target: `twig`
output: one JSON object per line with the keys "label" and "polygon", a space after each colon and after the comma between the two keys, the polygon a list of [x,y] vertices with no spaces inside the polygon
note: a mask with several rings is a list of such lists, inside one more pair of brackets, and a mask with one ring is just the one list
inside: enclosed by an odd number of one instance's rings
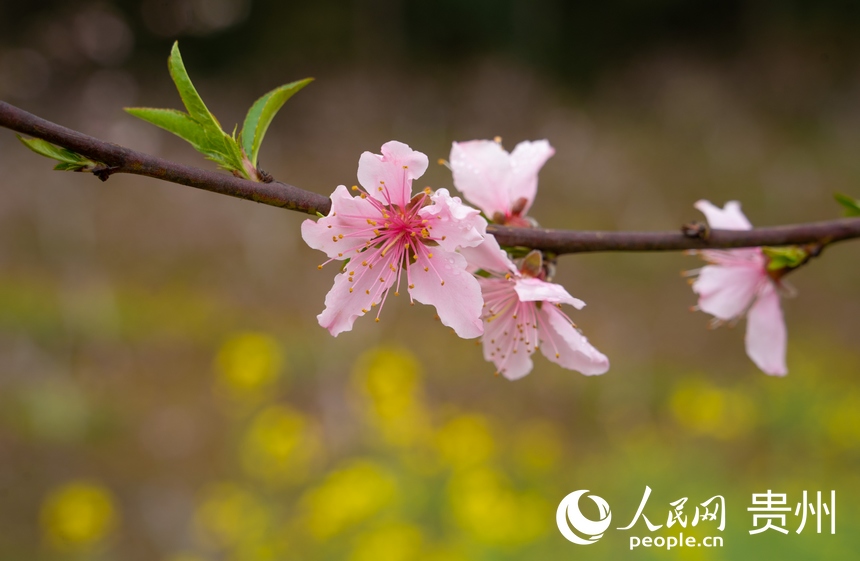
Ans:
{"label": "twig", "polygon": [[[80,154],[104,165],[97,175],[103,180],[116,173],[127,173],[145,176],[313,215],[329,213],[330,201],[328,197],[276,181],[260,183],[216,172],[183,165],[103,141],[45,120],[0,100],[0,125],[25,135],[42,139]],[[492,225],[487,230],[495,235],[501,245],[542,249],[558,254],[607,251],[669,251],[694,249],[815,244],[821,247],[842,240],[860,238],[860,218],[846,218],[818,222],[753,229],[743,231],[711,230],[705,235],[692,235],[688,227],[674,231],[641,232],[619,231],[579,231],[533,228],[514,228]]]}

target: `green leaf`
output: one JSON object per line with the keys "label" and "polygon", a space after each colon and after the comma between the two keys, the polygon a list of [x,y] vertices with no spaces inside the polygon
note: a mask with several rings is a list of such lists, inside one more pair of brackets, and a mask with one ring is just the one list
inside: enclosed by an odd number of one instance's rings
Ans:
{"label": "green leaf", "polygon": [[89,171],[91,168],[91,166],[85,164],[79,163],[61,162],[57,164],[52,168],[57,171]]}
{"label": "green leaf", "polygon": [[205,128],[222,131],[221,125],[208,109],[193,85],[186,71],[179,49],[177,40],[173,46],[168,61],[169,71],[184,105],[191,116]]}
{"label": "green leaf", "polygon": [[[209,159],[214,161],[229,171],[236,171],[248,179],[249,175],[244,165],[242,151],[235,139],[224,132],[219,122],[208,109],[187,74],[178,46],[178,42],[174,42],[168,62],[169,71],[182,101],[190,116],[203,130],[205,141],[198,149]],[[190,143],[195,144],[191,140],[187,139]]]}
{"label": "green leaf", "polygon": [[97,163],[73,151],[52,144],[44,140],[35,138],[25,138],[19,135],[16,135],[21,142],[31,150],[36,153],[45,157],[61,162],[54,167],[55,170],[66,171],[75,171],[90,170],[95,167]]}
{"label": "green leaf", "polygon": [[770,271],[777,271],[785,269],[792,269],[798,267],[807,261],[809,254],[804,248],[794,246],[788,247],[763,247],[761,251],[770,259],[766,268]]}
{"label": "green leaf", "polygon": [[860,216],[860,201],[840,193],[836,193],[833,198],[844,207],[844,212],[846,216],[851,217]]}
{"label": "green leaf", "polygon": [[269,126],[277,113],[287,100],[313,80],[311,77],[278,87],[259,98],[251,107],[246,116],[240,136],[244,151],[252,163],[256,167],[261,144]]}
{"label": "green leaf", "polygon": [[171,109],[141,108],[124,108],[127,113],[168,131],[187,141],[199,151],[210,151],[215,148],[209,140],[203,127],[187,113]]}

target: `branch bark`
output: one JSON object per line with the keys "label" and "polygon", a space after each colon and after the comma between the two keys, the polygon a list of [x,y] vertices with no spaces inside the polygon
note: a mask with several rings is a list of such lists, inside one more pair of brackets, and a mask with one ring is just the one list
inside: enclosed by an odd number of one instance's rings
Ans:
{"label": "branch bark", "polygon": [[[27,136],[39,138],[81,154],[107,166],[93,171],[102,181],[116,173],[127,173],[145,176],[313,215],[329,213],[331,203],[327,196],[307,191],[282,182],[260,183],[221,173],[183,165],[101,140],[43,119],[0,100],[0,125]],[[503,246],[518,246],[545,250],[560,254],[607,251],[663,251],[813,244],[821,247],[842,240],[860,238],[860,218],[847,218],[817,222],[761,228],[743,231],[713,230],[706,235],[685,233],[681,230],[645,232],[617,231],[580,231],[534,228],[512,228],[492,224],[487,228]]]}

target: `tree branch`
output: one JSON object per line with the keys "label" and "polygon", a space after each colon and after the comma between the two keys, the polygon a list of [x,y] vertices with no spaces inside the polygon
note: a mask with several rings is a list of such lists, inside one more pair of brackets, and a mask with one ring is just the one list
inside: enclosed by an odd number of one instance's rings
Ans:
{"label": "tree branch", "polygon": [[[100,140],[40,118],[0,100],[0,125],[22,134],[42,139],[104,164],[92,172],[103,180],[116,173],[127,173],[145,176],[313,215],[329,213],[330,201],[328,197],[276,181],[260,183],[221,173],[183,165]],[[847,218],[818,222],[762,228],[743,231],[713,230],[709,232],[683,230],[660,232],[589,231],[517,228],[491,225],[487,228],[503,246],[517,246],[541,249],[559,254],[606,251],[661,251],[811,244],[821,247],[842,240],[860,238],[860,218]]]}

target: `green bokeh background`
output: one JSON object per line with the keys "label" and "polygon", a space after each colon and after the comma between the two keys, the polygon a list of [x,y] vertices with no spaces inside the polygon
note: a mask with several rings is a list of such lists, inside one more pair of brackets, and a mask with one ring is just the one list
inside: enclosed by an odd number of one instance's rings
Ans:
{"label": "green bokeh background", "polygon": [[[601,254],[562,257],[556,279],[589,305],[572,317],[613,364],[606,376],[586,378],[538,359],[531,376],[514,383],[495,377],[473,341],[460,340],[433,320],[434,310],[391,300],[378,325],[366,318],[335,340],[315,322],[335,272],[299,239],[300,215],[138,177],[114,176],[105,184],[83,175],[56,172],[5,131],[0,145],[0,559],[165,560],[169,561],[331,559],[392,561],[562,559],[854,559],[860,546],[859,244],[840,243],[790,278],[800,296],[783,301],[790,339],[787,378],[767,378],[743,353],[743,326],[707,330],[707,316],[686,311],[696,301],[679,272],[700,266],[696,258],[679,254]],[[509,149],[522,139],[548,138],[557,152],[541,172],[539,196],[531,213],[543,226],[586,229],[670,229],[698,217],[693,201],[740,199],[753,224],[766,225],[836,217],[835,190],[860,195],[860,56],[857,7],[845,2],[605,2],[589,7],[560,2],[444,2],[428,5],[398,1],[132,0],[121,2],[0,2],[0,98],[84,132],[193,165],[206,165],[182,142],[121,112],[129,105],[179,107],[164,65],[172,40],[179,38],[189,73],[224,126],[240,121],[250,103],[269,88],[310,75],[318,80],[290,101],[267,134],[260,165],[279,179],[321,193],[354,183],[358,156],[395,137],[437,159],[447,157],[451,141],[501,136]],[[684,535],[722,535],[722,549],[627,550],[630,535],[673,536],[676,531],[614,530],[630,522],[647,485],[654,489],[644,514],[664,524],[672,501],[688,496],[685,513],[716,494],[727,498],[726,532],[704,522]],[[837,534],[816,534],[813,518],[798,536],[799,518],[789,513],[786,534],[750,535],[752,493],[787,493],[792,512],[804,490],[837,493]],[[593,546],[565,542],[554,525],[557,502],[576,489],[589,489],[612,505],[613,527]],[[433,164],[416,186],[451,187],[450,172]]]}

